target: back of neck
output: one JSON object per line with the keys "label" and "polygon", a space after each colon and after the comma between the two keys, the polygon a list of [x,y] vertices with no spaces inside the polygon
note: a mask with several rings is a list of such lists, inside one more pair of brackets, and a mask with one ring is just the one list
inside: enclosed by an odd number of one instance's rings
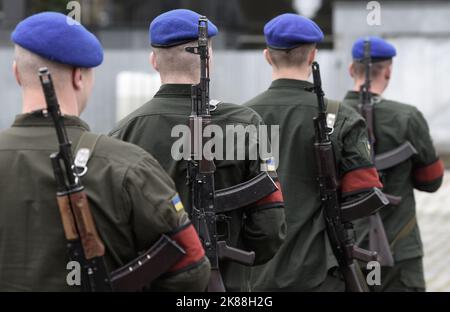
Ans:
{"label": "back of neck", "polygon": [[[22,95],[22,113],[28,113],[39,110],[46,109],[47,106],[42,90],[38,90],[31,89],[29,90],[23,90]],[[80,112],[75,98],[68,96],[64,94],[58,94],[58,101],[62,114],[67,115],[79,116]]]}
{"label": "back of neck", "polygon": [[[385,89],[384,85],[380,85],[382,84],[375,82],[377,81],[372,81],[370,88],[370,92],[381,96]],[[359,92],[360,90],[361,85],[365,82],[363,81],[358,81],[354,84],[353,91]]]}
{"label": "back of neck", "polygon": [[283,79],[304,80],[308,80],[308,79],[310,75],[310,71],[306,69],[291,68],[275,69],[274,67],[272,74],[272,80]]}
{"label": "back of neck", "polygon": [[161,84],[188,84],[190,85],[199,83],[200,78],[195,79],[195,77],[191,77],[184,75],[171,75],[165,77],[161,76]]}

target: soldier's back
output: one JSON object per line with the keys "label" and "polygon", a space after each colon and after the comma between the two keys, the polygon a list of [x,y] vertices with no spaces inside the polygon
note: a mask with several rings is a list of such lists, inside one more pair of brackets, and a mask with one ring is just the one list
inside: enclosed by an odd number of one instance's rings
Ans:
{"label": "soldier's back", "polygon": [[[327,238],[317,183],[317,173],[313,148],[314,138],[313,118],[318,114],[316,94],[308,91],[313,85],[306,81],[280,79],[274,81],[269,89],[245,104],[259,113],[267,125],[280,125],[280,152],[277,170],[283,190],[288,230],[288,236],[276,256],[256,273],[253,281],[255,290],[276,290],[299,291],[313,289],[326,280],[328,270],[337,265]],[[355,191],[350,189],[351,174],[359,168],[371,167],[367,147],[367,140],[364,135],[365,125],[361,117],[347,107],[340,105],[331,139],[335,148],[340,178],[347,174],[346,182],[348,191]]]}
{"label": "soldier's back", "polygon": [[[12,128],[0,132],[0,169],[3,174],[0,192],[0,242],[0,289],[6,291],[61,291],[80,290],[76,287],[71,287],[66,283],[68,257],[65,238],[60,215],[56,202],[56,186],[49,156],[58,149],[55,131],[50,118],[36,113],[18,116]],[[87,172],[82,178],[97,227],[106,248],[105,258],[108,269],[112,271],[135,258],[138,252],[148,248],[163,233],[178,227],[178,219],[176,214],[165,213],[164,205],[175,193],[173,183],[154,158],[138,147],[104,136],[100,136],[87,166]],[[65,123],[69,137],[75,147],[83,133],[88,130],[88,126],[77,117],[65,117]],[[153,188],[146,187],[150,183]]]}
{"label": "soldier's back", "polygon": [[[397,205],[391,205],[381,210],[381,214],[389,242],[397,241],[392,246],[394,256],[396,261],[400,261],[423,256],[423,252],[419,228],[415,223],[408,234],[400,240],[396,239],[400,232],[415,218],[416,212],[415,207],[414,188],[431,191],[439,187],[442,176],[439,166],[440,162],[433,145],[427,123],[421,112],[415,106],[387,99],[374,95],[374,128],[376,140],[375,145],[375,154],[386,153],[409,141],[419,153],[393,167],[382,171],[380,175],[383,183],[383,189],[385,193],[402,197],[401,202]],[[358,110],[359,98],[358,92],[349,91],[344,100],[344,104],[349,106],[356,111]],[[437,171],[437,175],[432,173]]]}
{"label": "soldier's back", "polygon": [[[115,129],[110,132],[113,137],[136,144],[153,155],[167,172],[174,180],[182,199],[188,198],[189,189],[186,185],[187,164],[186,159],[178,159],[174,156],[182,156],[172,150],[176,142],[180,140],[181,134],[172,130],[179,126],[188,126],[188,117],[191,113],[190,96],[190,85],[163,85],[161,89],[153,99],[121,121]],[[256,158],[251,173],[248,162],[234,159],[227,160],[224,154],[223,160],[217,159],[215,162],[217,169],[215,176],[216,189],[228,187],[244,182],[253,177],[259,172],[259,164]],[[212,124],[218,125],[225,132],[226,125],[253,125],[258,126],[261,120],[255,112],[245,107],[229,103],[218,103],[215,109],[211,111],[212,119]],[[190,212],[190,203],[186,202],[186,209]]]}
{"label": "soldier's back", "polygon": [[[175,182],[178,191],[187,211],[191,210],[191,198],[189,186],[187,182],[187,159],[189,155],[180,155],[176,151],[177,157],[172,150],[175,143],[180,140],[187,144],[188,136],[181,137],[178,131],[171,132],[178,127],[187,127],[191,108],[191,85],[167,84],[162,86],[153,99],[123,120],[119,124],[110,134],[119,139],[136,144],[153,155]],[[275,195],[267,199],[265,210],[255,205],[227,212],[229,229],[220,229],[230,246],[252,251],[256,254],[255,263],[264,263],[274,255],[284,238],[284,214],[283,203],[279,201],[281,195],[278,190]],[[260,173],[261,160],[258,153],[254,159],[250,159],[248,153],[250,146],[257,147],[244,140],[239,140],[239,136],[232,143],[235,153],[228,158],[226,156],[227,145],[225,140],[229,138],[226,131],[227,126],[258,127],[262,121],[258,114],[249,108],[229,103],[217,103],[211,109],[212,120],[211,124],[219,127],[223,134],[223,159],[215,158],[216,171],[214,177],[216,190],[234,186],[240,183],[246,182]],[[221,270],[227,290],[241,290],[242,266],[226,260],[221,263]],[[245,152],[243,159],[238,159],[236,154],[242,141]],[[209,140],[208,136],[204,138],[205,142]]]}

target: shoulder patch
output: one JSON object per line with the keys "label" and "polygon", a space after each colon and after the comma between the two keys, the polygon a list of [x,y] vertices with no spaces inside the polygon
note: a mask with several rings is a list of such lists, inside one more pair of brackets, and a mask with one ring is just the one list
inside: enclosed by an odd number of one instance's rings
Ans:
{"label": "shoulder patch", "polygon": [[275,160],[275,158],[274,157],[270,157],[266,159],[264,159],[261,161],[261,165],[260,167],[261,171],[273,172],[276,171]]}
{"label": "shoulder patch", "polygon": [[178,193],[176,193],[170,200],[176,211],[179,212],[184,209],[184,207],[182,203]]}

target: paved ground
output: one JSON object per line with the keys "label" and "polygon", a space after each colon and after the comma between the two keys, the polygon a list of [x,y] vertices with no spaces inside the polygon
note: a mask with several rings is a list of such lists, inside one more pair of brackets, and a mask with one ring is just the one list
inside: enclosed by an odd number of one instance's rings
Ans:
{"label": "paved ground", "polygon": [[422,192],[416,192],[416,196],[418,216],[418,220],[421,231],[425,254],[424,263],[425,271],[425,275],[428,291],[450,292],[450,171],[446,171],[446,175],[443,184],[438,192],[429,194]]}

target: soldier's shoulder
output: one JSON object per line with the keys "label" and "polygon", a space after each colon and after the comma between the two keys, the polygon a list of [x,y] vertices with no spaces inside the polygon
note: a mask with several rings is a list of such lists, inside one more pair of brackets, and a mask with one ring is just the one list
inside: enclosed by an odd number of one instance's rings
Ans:
{"label": "soldier's shoulder", "polygon": [[110,137],[103,135],[101,135],[98,140],[94,152],[93,157],[101,157],[106,159],[119,165],[127,167],[134,164],[138,163],[144,160],[147,162],[157,165],[158,163],[154,157],[143,149],[136,145],[129,143]]}
{"label": "soldier's shoulder", "polygon": [[375,105],[381,105],[383,109],[388,110],[391,112],[396,113],[409,114],[407,113],[414,114],[418,112],[418,108],[412,105],[397,101],[388,99],[382,98],[378,104]]}
{"label": "soldier's shoulder", "polygon": [[220,118],[226,119],[227,122],[250,124],[260,123],[262,120],[258,113],[250,107],[227,102],[221,102],[217,105],[217,109],[211,114]]}
{"label": "soldier's shoulder", "polygon": [[328,106],[329,105],[333,105],[332,102],[335,105],[339,105],[338,116],[338,120],[347,120],[353,122],[357,122],[363,120],[362,116],[351,106],[346,104],[342,101],[335,100],[331,99],[327,99]]}
{"label": "soldier's shoulder", "polygon": [[333,100],[328,100],[328,105],[330,105],[330,102],[338,103],[339,107],[338,114],[336,119],[335,126],[336,131],[342,135],[346,135],[349,133],[358,133],[367,131],[365,127],[365,122],[363,118],[356,109],[349,105],[347,105],[341,101]]}
{"label": "soldier's shoulder", "polygon": [[257,95],[243,104],[243,106],[252,108],[253,107],[264,105],[268,103],[268,99],[270,98],[270,90],[267,90]]}
{"label": "soldier's shoulder", "polygon": [[397,121],[402,121],[406,122],[406,123],[412,119],[419,118],[422,114],[418,108],[412,105],[397,101],[382,98],[380,102],[375,105],[379,105],[379,108],[383,110],[383,113],[395,117]]}
{"label": "soldier's shoulder", "polygon": [[148,101],[119,121],[115,127],[111,130],[109,134],[112,135],[119,133],[122,131],[126,130],[129,126],[140,119],[150,115],[152,113],[151,110],[152,103],[154,99],[151,99],[153,100]]}

